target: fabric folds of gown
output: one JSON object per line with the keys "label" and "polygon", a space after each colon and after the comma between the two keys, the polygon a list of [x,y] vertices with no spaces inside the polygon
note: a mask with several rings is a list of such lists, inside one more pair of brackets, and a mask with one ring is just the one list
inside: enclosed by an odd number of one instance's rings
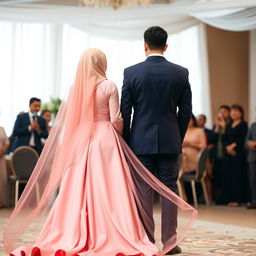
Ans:
{"label": "fabric folds of gown", "polygon": [[[69,256],[78,254],[79,256],[96,255],[101,256],[142,255],[146,256],[163,255],[183,239],[196,217],[196,211],[162,184],[143,167],[122,139],[119,133],[121,126],[117,90],[115,84],[104,81],[97,90],[96,97],[96,106],[97,112],[93,126],[93,135],[90,141],[84,145],[81,155],[78,160],[71,165],[62,178],[56,199],[50,209],[46,219],[43,223],[40,233],[36,240],[35,244],[21,246],[10,252],[16,256],[20,256],[22,250],[29,256],[34,246],[41,249],[41,256],[51,256],[61,249]],[[177,233],[177,237],[173,238],[164,247],[164,252],[154,244],[150,242],[143,225],[143,212],[140,208],[139,195],[132,172],[137,172],[159,193],[165,196],[179,207],[179,215]],[[73,140],[74,144],[79,142]]]}

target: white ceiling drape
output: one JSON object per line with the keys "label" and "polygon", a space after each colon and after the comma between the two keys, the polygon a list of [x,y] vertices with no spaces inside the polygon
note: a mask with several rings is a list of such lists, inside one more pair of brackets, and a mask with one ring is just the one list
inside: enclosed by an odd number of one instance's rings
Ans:
{"label": "white ceiling drape", "polygon": [[148,6],[127,7],[116,10],[109,8],[105,8],[74,7],[31,4],[22,4],[11,6],[4,6],[0,5],[0,20],[5,21],[30,22],[58,24],[68,24],[78,28],[88,33],[113,39],[134,40],[142,39],[140,38],[146,28],[152,25],[159,25],[165,28],[169,34],[173,34],[202,22],[224,29],[241,31],[242,30],[250,30],[256,28],[256,0],[212,0],[208,1],[180,0],[165,4],[152,4]]}
{"label": "white ceiling drape", "polygon": [[211,15],[210,13],[206,14],[203,14],[193,15],[197,18],[203,22],[218,28],[233,31],[240,31],[251,30],[256,29],[256,7],[251,7],[253,8],[249,8],[241,10],[236,11],[230,14],[221,15],[209,17]]}

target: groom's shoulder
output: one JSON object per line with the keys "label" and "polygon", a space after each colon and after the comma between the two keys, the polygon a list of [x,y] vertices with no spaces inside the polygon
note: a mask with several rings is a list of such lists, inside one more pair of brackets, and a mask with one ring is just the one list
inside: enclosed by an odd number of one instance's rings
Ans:
{"label": "groom's shoulder", "polygon": [[[174,63],[167,60],[161,63],[163,64],[160,65],[167,65],[168,70],[174,71],[176,74],[180,74],[182,76],[188,76],[188,69],[180,65]],[[150,62],[144,61],[139,63],[138,63],[134,65],[128,67],[124,69],[124,73],[128,75],[131,74],[136,74],[136,72],[139,72],[143,70],[143,69],[147,69],[151,67],[149,66],[148,68],[148,66]]]}
{"label": "groom's shoulder", "polygon": [[145,61],[138,63],[134,65],[128,67],[124,69],[124,72],[127,73],[134,72],[134,70],[137,70],[142,68],[145,63]]}
{"label": "groom's shoulder", "polygon": [[171,66],[169,67],[175,70],[175,71],[180,72],[186,74],[188,73],[188,69],[182,66],[172,62],[168,61],[166,62]]}

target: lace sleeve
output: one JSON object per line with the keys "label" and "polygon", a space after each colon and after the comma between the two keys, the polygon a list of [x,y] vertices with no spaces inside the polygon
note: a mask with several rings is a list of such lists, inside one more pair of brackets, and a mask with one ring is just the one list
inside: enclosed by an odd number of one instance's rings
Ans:
{"label": "lace sleeve", "polygon": [[116,85],[112,82],[110,82],[110,86],[111,88],[110,93],[109,102],[110,118],[111,122],[115,128],[118,132],[122,133],[123,127],[123,120],[121,116],[120,109],[118,91]]}

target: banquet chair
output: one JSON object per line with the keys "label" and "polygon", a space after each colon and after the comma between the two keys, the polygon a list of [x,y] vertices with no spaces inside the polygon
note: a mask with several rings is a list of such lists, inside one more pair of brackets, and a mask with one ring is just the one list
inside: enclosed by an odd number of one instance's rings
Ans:
{"label": "banquet chair", "polygon": [[[21,146],[16,149],[13,153],[11,159],[11,166],[13,174],[9,176],[9,180],[12,186],[13,185],[14,185],[15,197],[15,204],[16,206],[18,200],[19,194],[19,185],[22,184],[26,184],[28,181],[31,175],[39,157],[38,153],[32,148],[28,146]],[[37,197],[39,197],[39,189],[37,184],[36,187]],[[12,187],[10,191],[13,191]]]}
{"label": "banquet chair", "polygon": [[[191,173],[182,173],[179,177],[179,182],[189,182],[191,185],[192,192],[194,204],[195,207],[198,208],[198,203],[196,191],[196,183],[201,183],[201,184],[203,191],[205,201],[207,206],[210,206],[208,196],[205,180],[206,174],[206,166],[207,160],[209,156],[209,150],[206,148],[200,151],[198,158],[198,162],[196,170],[195,170]],[[182,198],[182,191],[179,190],[180,195]]]}

